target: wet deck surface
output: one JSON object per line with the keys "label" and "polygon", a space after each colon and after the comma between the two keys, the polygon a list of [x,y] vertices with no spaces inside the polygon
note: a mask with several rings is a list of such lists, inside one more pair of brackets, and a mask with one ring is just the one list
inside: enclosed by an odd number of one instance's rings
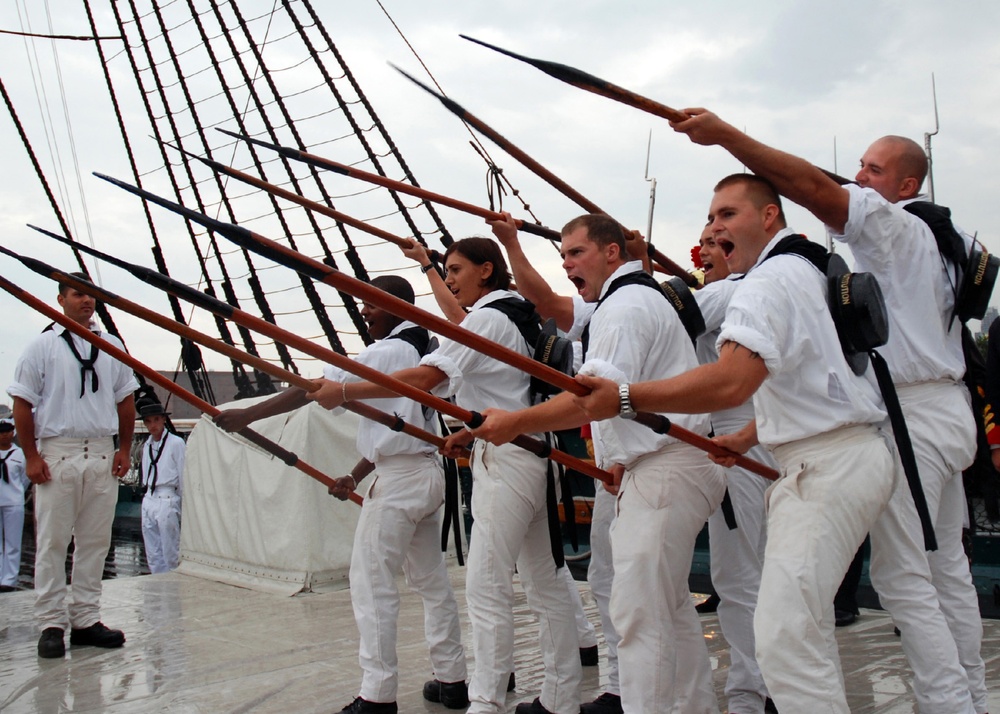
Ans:
{"label": "wet deck surface", "polygon": [[[37,630],[32,617],[33,591],[0,594],[0,710],[8,714],[23,712],[336,712],[353,699],[358,685],[357,638],[348,591],[304,594],[289,598],[260,593],[174,573],[106,580],[101,618],[110,626],[125,629],[128,641],[120,651],[69,647],[65,660],[40,660],[36,655]],[[837,631],[853,712],[907,714],[915,710],[907,682],[908,674],[899,641],[885,612],[864,610],[857,624]],[[399,638],[401,677],[398,701],[401,712],[443,712],[448,710],[422,700],[421,687],[431,671],[423,639],[420,599],[403,589]],[[508,707],[536,696],[541,682],[541,664],[535,644],[537,629],[518,589],[516,649],[517,690],[508,697]],[[991,710],[1000,711],[1000,621],[987,621],[983,647],[992,693]],[[729,661],[715,615],[701,617],[716,670],[715,679],[720,698]],[[598,668],[584,668],[583,695],[587,701],[602,692]],[[453,565],[450,572],[464,613],[464,570]],[[589,617],[598,624],[596,608],[582,583]],[[470,631],[465,618],[463,636],[467,643]]]}

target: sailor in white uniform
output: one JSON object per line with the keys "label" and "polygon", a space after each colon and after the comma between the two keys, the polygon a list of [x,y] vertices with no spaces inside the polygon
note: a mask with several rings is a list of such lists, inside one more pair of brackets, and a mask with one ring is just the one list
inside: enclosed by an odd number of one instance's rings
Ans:
{"label": "sailor in white uniform", "polygon": [[21,548],[25,510],[25,496],[31,484],[26,475],[23,451],[14,444],[15,428],[13,421],[3,418],[0,422],[0,544],[0,592],[7,592],[17,589],[18,576],[21,558]]}
{"label": "sailor in white uniform", "polygon": [[162,573],[177,568],[180,560],[181,510],[186,445],[182,437],[166,429],[166,418],[169,414],[160,403],[140,407],[140,416],[150,435],[142,446],[140,462],[141,486],[144,495],[141,508],[142,533],[147,561],[151,573]]}

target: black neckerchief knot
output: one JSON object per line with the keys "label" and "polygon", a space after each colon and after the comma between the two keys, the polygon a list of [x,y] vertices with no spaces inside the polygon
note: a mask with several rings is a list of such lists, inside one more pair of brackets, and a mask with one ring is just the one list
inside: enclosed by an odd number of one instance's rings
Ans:
{"label": "black neckerchief knot", "polygon": [[158,462],[163,452],[168,433],[164,432],[160,440],[160,445],[158,450],[154,453],[153,446],[155,441],[151,439],[148,446],[149,460],[149,465],[146,476],[144,480],[145,486],[145,492],[151,493],[155,491],[158,475]]}
{"label": "black neckerchief knot", "polygon": [[0,457],[0,481],[10,483],[10,481],[7,463],[8,458],[15,452],[12,448],[6,456]]}
{"label": "black neckerchief knot", "polygon": [[72,339],[70,331],[66,329],[60,335],[69,347],[73,355],[80,364],[81,382],[80,398],[84,396],[86,389],[86,374],[89,370],[91,374],[91,392],[97,392],[99,387],[99,379],[94,365],[100,353],[96,345],[91,345],[90,357],[87,359],[82,358],[78,352]]}

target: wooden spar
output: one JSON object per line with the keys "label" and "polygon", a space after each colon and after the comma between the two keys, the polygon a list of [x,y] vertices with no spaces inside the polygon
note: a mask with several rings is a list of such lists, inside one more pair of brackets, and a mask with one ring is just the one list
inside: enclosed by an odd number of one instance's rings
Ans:
{"label": "wooden spar", "polygon": [[[169,277],[145,267],[134,265],[79,244],[80,248],[127,270],[141,280],[173,294],[200,307],[301,351],[378,385],[472,426],[482,424],[482,416],[475,412],[467,410],[321,346],[264,320],[202,293]],[[611,474],[581,459],[552,448],[543,441],[521,434],[512,442],[542,458],[548,458],[567,467],[607,483],[612,483]],[[365,283],[361,283],[376,293],[376,300],[389,295]],[[18,256],[23,261],[39,262]],[[122,299],[109,294],[110,298]],[[110,299],[102,298],[113,304]]]}
{"label": "wooden spar", "polygon": [[[241,134],[225,130],[217,127],[217,130],[231,137],[273,150],[283,156],[344,175],[453,208],[460,211],[489,220],[503,220],[500,213],[439,194],[405,183],[374,174],[337,162],[289,147],[285,147]],[[561,238],[559,231],[515,218],[517,229],[558,242]]]}
{"label": "wooden spar", "polygon": [[[473,127],[558,191],[589,213],[610,215],[513,143],[480,119],[453,100],[439,93],[395,65],[391,65],[405,77],[438,99],[448,110]],[[679,277],[690,287],[700,286],[697,279],[687,271],[658,251],[647,239],[647,250],[651,259],[669,274]],[[620,220],[623,230],[627,230]]]}
{"label": "wooden spar", "polygon": [[[141,374],[149,380],[210,416],[216,416],[220,410],[167,378],[122,350],[0,276],[0,287],[18,299]],[[335,480],[303,461],[296,455],[250,428],[244,428],[238,432],[242,437],[283,461],[287,465],[294,467],[329,488],[334,485]],[[68,274],[52,269],[47,276],[113,304],[105,297],[118,297],[108,292],[81,281]],[[364,501],[358,494],[352,493],[348,496],[352,502],[361,505]],[[25,258],[0,247],[0,250],[24,262]]]}
{"label": "wooden spar", "polygon": [[[208,166],[214,170],[261,189],[268,193],[288,200],[310,210],[321,214],[392,243],[400,248],[408,246],[408,240],[341,212],[326,205],[306,198],[300,195],[208,158],[202,157],[167,142],[162,143]],[[437,250],[427,249],[428,257],[435,263],[441,264],[443,257]]]}
{"label": "wooden spar", "polygon": [[[98,177],[196,222],[234,242],[276,262],[377,306],[399,317],[413,322],[477,351],[492,357],[568,392],[581,396],[590,393],[588,389],[571,377],[519,353],[504,347],[382,291],[370,285],[240,226],[225,223],[209,217],[115,178],[96,173]],[[707,438],[671,424],[664,415],[640,412],[634,420],[657,432],[667,434],[716,456],[735,458],[736,465],[773,480],[779,476],[776,471],[756,461],[722,448]],[[322,349],[299,337],[281,330],[293,340],[287,343],[317,357],[311,350]],[[482,415],[466,412],[475,422],[439,408],[474,427],[481,423]],[[270,335],[269,331],[280,329],[258,318],[247,316],[260,323],[259,331]],[[323,351],[339,360],[347,359],[329,350]],[[588,475],[595,475],[575,465],[569,466]],[[359,374],[364,379],[386,386],[378,381]],[[228,311],[236,311],[231,306],[222,303]],[[357,372],[353,367],[344,367],[345,371]],[[438,399],[451,410],[453,405]],[[203,300],[209,296],[195,293]],[[530,439],[535,445],[544,443]],[[592,469],[592,465],[576,460]],[[300,347],[301,342],[310,349]],[[517,439],[528,439],[522,435]]]}
{"label": "wooden spar", "polygon": [[[578,88],[619,102],[673,122],[681,122],[690,118],[687,114],[666,105],[573,67],[558,63],[524,56],[463,34],[459,34],[462,38],[531,65],[552,77]],[[821,171],[829,178],[842,186],[854,182],[827,170],[817,167]]]}

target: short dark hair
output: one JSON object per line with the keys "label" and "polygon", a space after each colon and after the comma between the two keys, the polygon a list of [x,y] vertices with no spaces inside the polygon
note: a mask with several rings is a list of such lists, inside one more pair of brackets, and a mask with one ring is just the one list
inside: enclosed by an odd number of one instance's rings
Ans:
{"label": "short dark hair", "polygon": [[565,236],[582,227],[586,228],[590,240],[603,248],[612,244],[618,245],[623,259],[627,259],[626,248],[626,239],[623,227],[615,220],[604,214],[584,214],[569,221],[561,230],[561,235]]}
{"label": "short dark hair", "polygon": [[[92,283],[90,277],[86,274],[82,272],[71,272],[73,273],[68,273],[68,275],[81,281],[87,283]],[[63,296],[68,290],[73,289],[71,285],[63,282],[59,282],[58,287],[58,293]]]}
{"label": "short dark hair", "polygon": [[397,275],[383,275],[374,277],[369,284],[410,304],[415,304],[415,293],[411,284],[405,279]]}
{"label": "short dark hair", "polygon": [[489,262],[492,266],[492,274],[486,278],[484,286],[492,290],[508,290],[511,285],[512,279],[506,262],[499,245],[493,240],[479,236],[474,236],[461,239],[451,244],[446,250],[444,257],[445,264],[452,253],[457,253],[477,266],[481,266]]}
{"label": "short dark hair", "polygon": [[779,193],[773,184],[765,178],[754,174],[736,173],[725,177],[715,185],[714,193],[730,186],[739,185],[743,186],[752,203],[759,209],[772,204],[776,206],[779,212],[778,217],[782,227],[786,226],[786,221]]}

